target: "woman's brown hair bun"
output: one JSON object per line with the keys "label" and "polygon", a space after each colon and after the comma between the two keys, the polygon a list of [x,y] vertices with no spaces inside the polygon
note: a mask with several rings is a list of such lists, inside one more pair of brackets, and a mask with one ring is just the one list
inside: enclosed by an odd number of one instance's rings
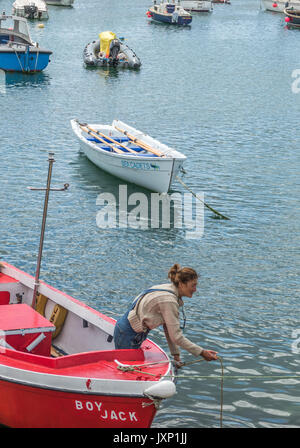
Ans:
{"label": "woman's brown hair bun", "polygon": [[170,269],[168,273],[168,277],[174,285],[178,287],[180,281],[182,283],[187,283],[188,281],[193,280],[198,278],[198,276],[197,272],[193,269],[189,267],[185,267],[181,268],[182,267],[178,264],[174,264]]}

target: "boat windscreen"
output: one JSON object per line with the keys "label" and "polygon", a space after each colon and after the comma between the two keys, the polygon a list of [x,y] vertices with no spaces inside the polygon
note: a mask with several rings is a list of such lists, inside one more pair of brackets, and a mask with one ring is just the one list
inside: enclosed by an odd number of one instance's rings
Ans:
{"label": "boat windscreen", "polygon": [[5,17],[5,20],[2,15],[2,17],[0,20],[0,34],[12,32],[13,31],[17,33],[24,34],[22,35],[26,36],[29,40],[30,38],[28,27],[26,20],[18,19],[10,17]]}
{"label": "boat windscreen", "polygon": [[15,19],[14,27],[14,31],[18,32],[29,37],[29,33],[27,23],[26,21],[16,20]]}

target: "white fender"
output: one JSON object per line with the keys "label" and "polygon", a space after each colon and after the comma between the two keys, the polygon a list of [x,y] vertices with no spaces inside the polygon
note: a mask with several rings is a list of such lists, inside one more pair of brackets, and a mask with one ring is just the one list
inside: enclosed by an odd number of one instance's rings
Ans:
{"label": "white fender", "polygon": [[160,399],[172,397],[176,392],[176,387],[174,383],[172,381],[168,380],[164,380],[155,384],[144,390],[144,393],[151,396],[151,397],[158,398],[162,398]]}

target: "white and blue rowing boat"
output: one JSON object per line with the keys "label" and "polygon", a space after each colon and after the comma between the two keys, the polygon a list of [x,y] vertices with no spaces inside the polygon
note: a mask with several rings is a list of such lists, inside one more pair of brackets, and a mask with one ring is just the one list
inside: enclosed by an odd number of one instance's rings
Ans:
{"label": "white and blue rowing boat", "polygon": [[81,148],[87,157],[97,166],[107,172],[126,181],[130,182],[156,192],[163,193],[169,190],[174,179],[184,163],[186,156],[162,143],[146,134],[130,126],[119,120],[114,120],[111,125],[81,123],[77,120],[73,119],[71,123],[74,132],[79,139]]}

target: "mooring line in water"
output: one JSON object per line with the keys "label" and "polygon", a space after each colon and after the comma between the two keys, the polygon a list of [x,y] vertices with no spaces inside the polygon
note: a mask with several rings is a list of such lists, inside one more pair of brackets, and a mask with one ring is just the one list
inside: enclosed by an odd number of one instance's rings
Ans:
{"label": "mooring line in water", "polygon": [[187,190],[191,192],[194,197],[204,204],[204,206],[211,210],[214,213],[221,218],[226,220],[230,220],[231,219],[227,217],[214,209],[205,202],[200,199],[178,176],[176,176],[176,178]]}
{"label": "mooring line in water", "polygon": [[[220,428],[223,428],[223,418],[224,396],[224,379],[236,379],[240,381],[246,381],[252,379],[300,379],[300,375],[249,375],[245,376],[241,375],[224,375],[224,369],[223,360],[221,357],[217,357],[217,359],[220,363],[221,367],[221,375],[176,375],[164,375],[164,378],[169,377],[178,379],[182,378],[187,379],[220,379]],[[145,364],[135,365],[124,365],[115,360],[118,365],[118,369],[119,369],[125,372],[129,371],[136,372],[153,376],[157,376],[157,374],[152,374],[152,373],[139,370],[137,367],[144,367],[159,364],[171,362],[172,361],[162,361]],[[183,362],[180,367],[184,367],[192,364],[204,361],[204,359],[198,359],[193,361],[187,362]]]}

